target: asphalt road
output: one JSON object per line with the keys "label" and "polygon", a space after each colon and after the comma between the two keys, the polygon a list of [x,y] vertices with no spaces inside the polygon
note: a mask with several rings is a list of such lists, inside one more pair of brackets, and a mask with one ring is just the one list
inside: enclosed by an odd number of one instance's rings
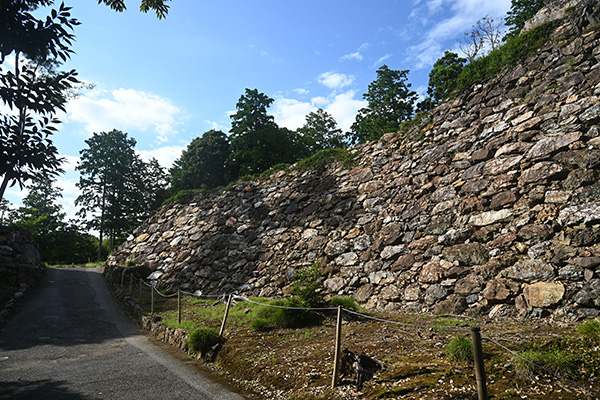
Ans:
{"label": "asphalt road", "polygon": [[39,286],[25,299],[0,333],[0,398],[15,399],[146,399],[195,399],[238,400],[244,398],[231,392],[203,375],[193,366],[172,356],[148,341],[137,329],[112,298],[99,271],[95,269],[52,269],[48,270]]}

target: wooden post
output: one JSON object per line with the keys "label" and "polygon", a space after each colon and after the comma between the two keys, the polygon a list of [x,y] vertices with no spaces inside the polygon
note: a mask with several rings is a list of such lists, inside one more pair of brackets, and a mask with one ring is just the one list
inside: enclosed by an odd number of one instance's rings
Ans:
{"label": "wooden post", "polygon": [[142,282],[143,282],[141,278],[139,280],[139,292],[138,290],[139,298],[139,303],[141,306],[142,301],[143,291]]}
{"label": "wooden post", "polygon": [[341,344],[342,312],[342,307],[338,306],[337,322],[336,329],[335,349],[334,358],[334,366],[332,382],[332,388],[336,387],[338,382],[340,366],[340,356]]}
{"label": "wooden post", "polygon": [[129,286],[129,295],[133,294],[132,293],[133,276],[133,273],[130,273]]}
{"label": "wooden post", "polygon": [[181,324],[182,315],[181,298],[181,291],[182,290],[178,289],[177,302],[178,300],[178,325]]}
{"label": "wooden post", "polygon": [[154,287],[152,284],[150,288],[151,292],[151,314],[154,314]]}
{"label": "wooden post", "polygon": [[126,269],[123,269],[122,272],[121,276],[120,285],[122,288],[124,285],[124,275],[126,271]]}
{"label": "wooden post", "polygon": [[478,327],[473,327],[471,330],[471,334],[473,349],[475,368],[476,379],[477,383],[478,399],[481,400],[488,400],[488,396],[486,384],[486,380],[485,369],[483,359],[483,355],[481,339],[480,328]]}
{"label": "wooden post", "polygon": [[223,336],[224,331],[226,323],[228,316],[228,314],[230,307],[232,299],[232,295],[230,294],[228,298],[228,299],[224,316],[220,330],[219,335],[219,336]]}

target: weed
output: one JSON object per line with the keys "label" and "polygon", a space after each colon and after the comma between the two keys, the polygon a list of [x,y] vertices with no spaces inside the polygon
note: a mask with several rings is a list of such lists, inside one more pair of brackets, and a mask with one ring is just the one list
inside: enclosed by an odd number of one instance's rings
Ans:
{"label": "weed", "polygon": [[320,321],[320,317],[314,313],[305,308],[303,303],[297,296],[284,299],[276,300],[270,304],[276,307],[263,306],[258,312],[258,318],[266,320],[271,328],[298,328],[312,325]]}
{"label": "weed", "polygon": [[325,304],[324,293],[325,292],[322,280],[323,276],[320,263],[314,263],[311,267],[307,267],[297,271],[293,280],[291,293],[299,298],[302,304],[301,307],[313,308],[317,307],[321,307]]}
{"label": "weed", "polygon": [[250,328],[256,331],[263,332],[265,332],[271,329],[270,323],[267,319],[259,318],[257,319],[256,319],[251,323]]}
{"label": "weed", "polygon": [[345,167],[350,167],[354,165],[355,154],[344,148],[335,148],[333,149],[327,149],[320,151],[312,156],[305,159],[297,163],[296,167],[301,170],[314,170],[321,173],[327,165],[337,162],[341,163]]}
{"label": "weed", "polygon": [[474,358],[473,353],[472,341],[463,336],[457,336],[449,342],[446,348],[451,359],[456,361],[463,362],[472,362]]}
{"label": "weed", "polygon": [[[521,357],[515,359],[515,366],[519,375],[526,378],[534,375],[534,371],[540,367],[548,371],[568,377],[573,377],[577,368],[577,357],[562,350],[556,349],[548,349],[546,350],[533,348],[522,351],[518,353]],[[540,370],[539,372],[544,372]]]}
{"label": "weed", "polygon": [[600,339],[600,322],[594,319],[590,320],[584,322],[578,326],[577,332],[582,336],[592,339],[596,340]]}

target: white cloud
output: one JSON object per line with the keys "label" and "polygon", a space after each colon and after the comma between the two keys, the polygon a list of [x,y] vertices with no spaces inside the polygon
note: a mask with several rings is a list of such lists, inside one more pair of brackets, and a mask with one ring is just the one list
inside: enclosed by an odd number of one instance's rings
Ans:
{"label": "white cloud", "polygon": [[163,168],[168,169],[172,166],[173,162],[180,157],[183,151],[187,148],[187,144],[180,146],[165,146],[158,148],[150,150],[141,150],[137,151],[141,158],[146,162],[153,158],[155,158]]}
{"label": "white cloud", "polygon": [[392,54],[386,54],[378,59],[372,66],[374,68],[378,68],[382,66],[386,60],[390,59],[392,56]]}
{"label": "white cloud", "polygon": [[350,90],[340,94],[333,93],[327,97],[320,96],[312,98],[310,102],[281,97],[275,99],[273,106],[273,115],[278,125],[294,130],[303,126],[306,121],[306,115],[310,112],[321,108],[328,112],[336,121],[339,128],[344,132],[348,131],[355,119],[357,111],[367,105],[366,101],[355,99],[355,91]]}
{"label": "white cloud", "polygon": [[167,99],[157,95],[131,89],[122,88],[109,92],[97,89],[92,91],[69,102],[66,120],[83,123],[88,134],[95,132],[108,131],[115,129],[126,131],[132,130],[145,132],[150,131],[156,135],[155,139],[158,143],[168,141],[168,136],[176,132],[177,118],[183,112]]}
{"label": "white cloud", "polygon": [[339,73],[331,72],[326,72],[321,74],[318,79],[319,83],[327,87],[327,88],[335,90],[340,89],[349,85],[355,80],[354,76]]}

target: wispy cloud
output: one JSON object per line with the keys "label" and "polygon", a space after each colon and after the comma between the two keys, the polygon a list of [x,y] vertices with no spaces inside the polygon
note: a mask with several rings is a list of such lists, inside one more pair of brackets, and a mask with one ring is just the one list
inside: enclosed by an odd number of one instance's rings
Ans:
{"label": "wispy cloud", "polygon": [[351,60],[363,61],[363,57],[361,53],[357,52],[352,52],[354,53],[347,54],[341,57],[340,59],[344,61]]}
{"label": "wispy cloud", "polygon": [[[511,0],[500,0],[483,2],[479,0],[429,0],[416,2],[411,14],[412,17],[425,23],[426,27],[425,32],[418,43],[408,48],[407,53],[407,59],[412,65],[413,69],[429,68],[443,54],[444,50],[455,47],[457,40],[462,39],[465,32],[469,31],[476,22],[488,14],[498,22],[511,7]],[[445,17],[435,19],[439,22],[430,25],[430,16],[445,12]]]}

